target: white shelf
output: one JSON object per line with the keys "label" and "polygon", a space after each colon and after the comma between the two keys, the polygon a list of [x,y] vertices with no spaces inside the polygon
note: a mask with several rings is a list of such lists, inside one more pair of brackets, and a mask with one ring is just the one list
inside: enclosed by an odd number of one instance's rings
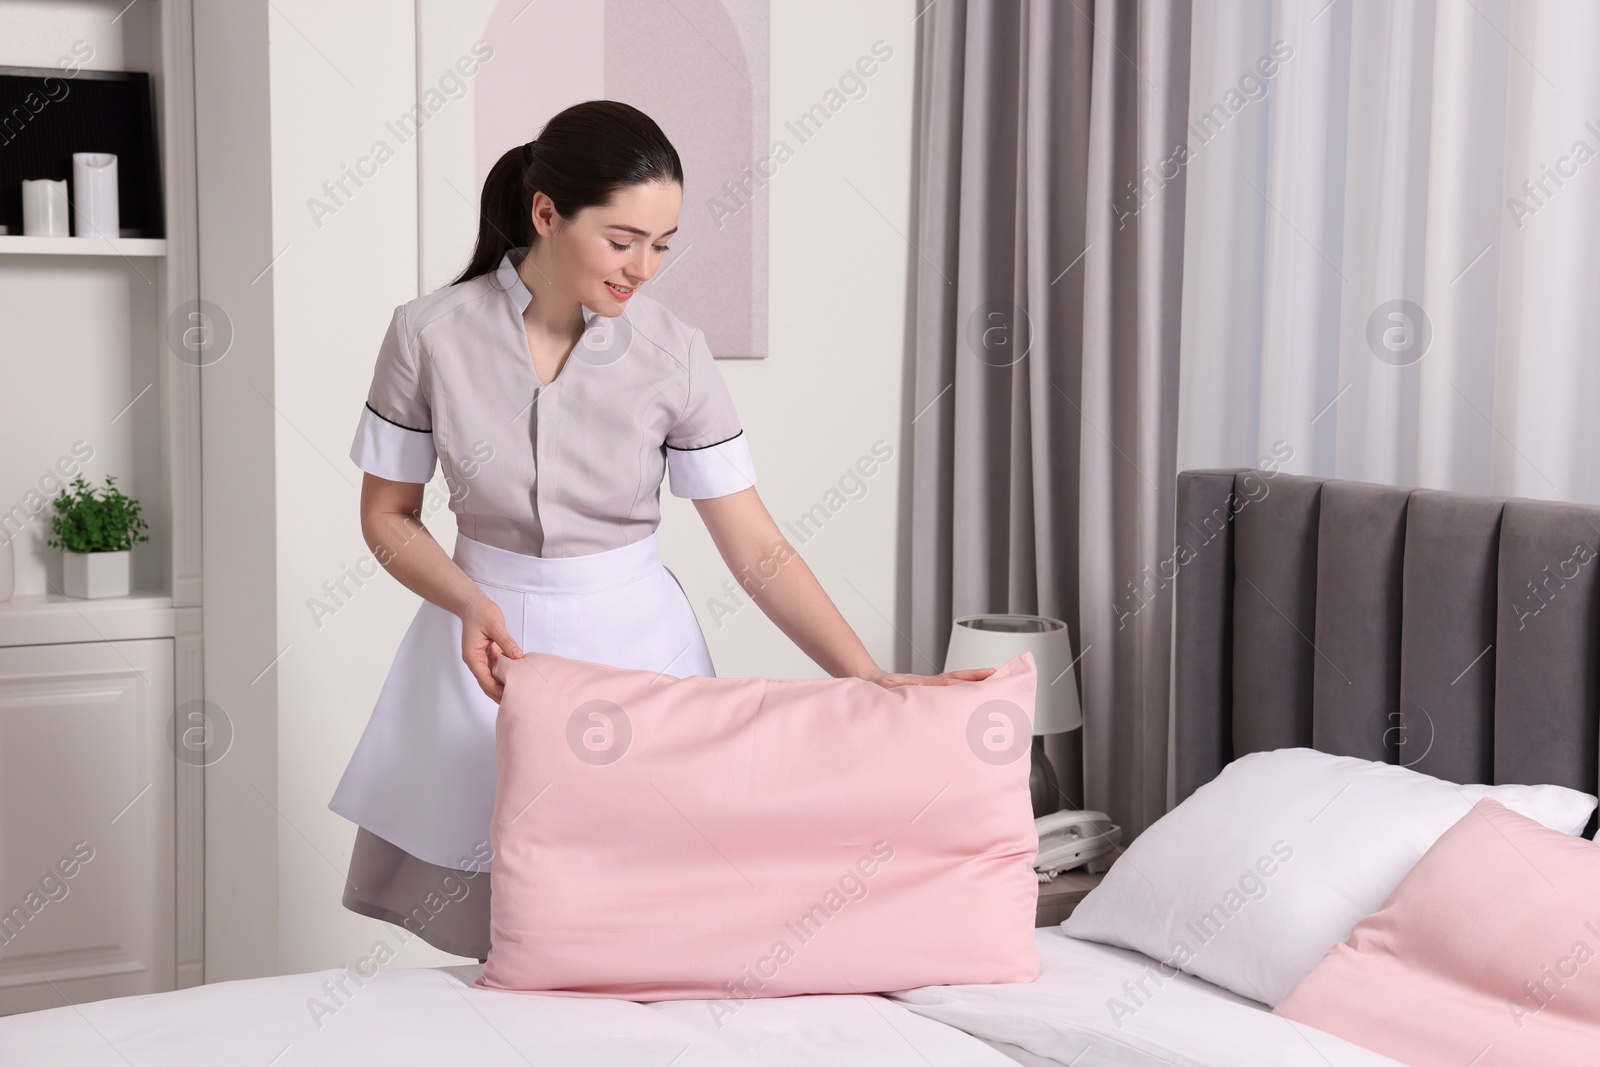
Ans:
{"label": "white shelf", "polygon": [[101,641],[134,640],[176,636],[176,619],[171,596],[163,591],[136,591],[126,596],[86,599],[74,598],[54,593],[14,595],[9,602],[0,602],[0,647]]}
{"label": "white shelf", "polygon": [[77,255],[137,257],[163,257],[166,253],[165,239],[131,238],[46,237],[12,235],[0,235],[0,254]]}

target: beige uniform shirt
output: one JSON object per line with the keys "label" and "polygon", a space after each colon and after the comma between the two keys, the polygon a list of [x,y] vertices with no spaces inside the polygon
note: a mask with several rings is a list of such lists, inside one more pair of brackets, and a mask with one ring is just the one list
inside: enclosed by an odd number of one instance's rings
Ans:
{"label": "beige uniform shirt", "polygon": [[730,494],[755,484],[755,467],[729,392],[701,331],[683,322],[641,290],[614,319],[583,308],[587,330],[553,382],[540,382],[533,367],[521,314],[532,297],[515,269],[527,248],[509,251],[495,271],[398,305],[378,352],[373,377],[350,454],[360,469],[389,480],[426,483],[442,464],[460,534],[501,548],[543,557],[579,556],[619,548],[651,534],[660,522],[659,491],[665,474],[676,497],[701,498]]}

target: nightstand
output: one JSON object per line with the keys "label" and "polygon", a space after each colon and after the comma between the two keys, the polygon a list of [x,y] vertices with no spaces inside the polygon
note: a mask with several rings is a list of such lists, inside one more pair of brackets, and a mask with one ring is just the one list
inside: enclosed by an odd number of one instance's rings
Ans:
{"label": "nightstand", "polygon": [[1051,882],[1039,884],[1036,927],[1057,925],[1068,917],[1076,906],[1104,877],[1104,873],[1089,873],[1082,870],[1072,870],[1057,874]]}

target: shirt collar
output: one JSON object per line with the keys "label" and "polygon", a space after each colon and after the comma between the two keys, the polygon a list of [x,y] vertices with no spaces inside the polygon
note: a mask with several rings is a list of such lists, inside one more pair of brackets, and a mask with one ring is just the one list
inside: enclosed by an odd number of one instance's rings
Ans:
{"label": "shirt collar", "polygon": [[[509,249],[504,255],[496,271],[497,288],[506,293],[512,307],[520,317],[531,300],[531,295],[516,268],[528,251],[528,245]],[[586,327],[597,314],[586,305],[581,305]]]}

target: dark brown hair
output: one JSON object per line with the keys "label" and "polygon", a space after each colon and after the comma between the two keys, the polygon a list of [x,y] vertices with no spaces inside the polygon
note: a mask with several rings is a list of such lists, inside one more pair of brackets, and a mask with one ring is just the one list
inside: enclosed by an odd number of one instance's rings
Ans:
{"label": "dark brown hair", "polygon": [[543,191],[563,218],[570,219],[587,207],[607,205],[620,187],[651,182],[684,182],[681,161],[674,147],[653,119],[630,105],[612,100],[589,100],[568,107],[549,119],[535,140],[509,148],[496,162],[485,179],[481,198],[479,232],[470,263],[452,285],[495,271],[508,250],[532,245],[539,239],[530,219],[534,192]]}

